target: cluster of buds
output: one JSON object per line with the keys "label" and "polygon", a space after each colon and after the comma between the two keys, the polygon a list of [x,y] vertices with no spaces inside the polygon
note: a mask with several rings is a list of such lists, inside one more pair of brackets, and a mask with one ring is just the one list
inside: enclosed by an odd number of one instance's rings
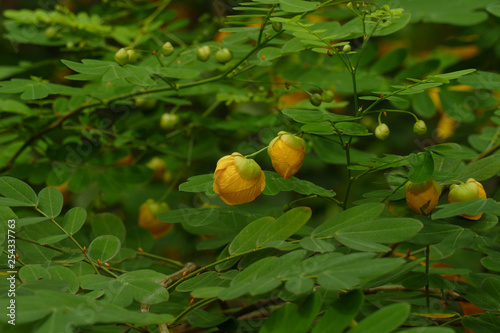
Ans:
{"label": "cluster of buds", "polygon": [[[218,161],[214,175],[213,189],[215,193],[219,194],[222,200],[229,205],[233,205],[245,203],[252,201],[261,194],[265,187],[265,176],[261,168],[254,160],[246,158],[241,154],[236,152],[223,157]],[[275,170],[280,176],[287,180],[298,172],[302,164],[306,151],[306,144],[303,139],[283,131],[278,133],[278,136],[272,140],[268,146],[268,152]]]}
{"label": "cluster of buds", "polygon": [[[427,181],[420,183],[413,183],[408,181],[405,186],[405,196],[408,207],[419,214],[430,214],[435,207],[437,206],[442,190],[441,186],[430,177]],[[456,184],[450,186],[450,190],[448,196],[448,201],[451,203],[468,201],[480,198],[485,199],[487,197],[482,184],[478,182],[475,179],[471,178],[464,183]],[[459,215],[470,220],[477,220],[481,218],[482,213],[474,215],[463,214]]]}

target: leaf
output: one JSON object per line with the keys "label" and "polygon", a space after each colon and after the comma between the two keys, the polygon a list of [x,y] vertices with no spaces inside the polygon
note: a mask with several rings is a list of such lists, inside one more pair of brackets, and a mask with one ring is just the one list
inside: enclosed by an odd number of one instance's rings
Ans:
{"label": "leaf", "polygon": [[349,330],[348,333],[388,333],[393,331],[401,325],[407,318],[410,312],[410,305],[406,303],[396,303],[387,306],[373,313],[358,323],[358,325]]}
{"label": "leaf", "polygon": [[455,291],[466,299],[470,302],[479,307],[486,310],[494,310],[498,309],[500,305],[499,300],[495,298],[489,294],[469,284],[459,281],[455,281]]}
{"label": "leaf", "polygon": [[472,150],[460,145],[456,143],[445,143],[443,144],[439,144],[431,146],[424,148],[428,151],[434,152],[441,156],[448,158],[461,159],[471,159],[476,157],[476,153]]}
{"label": "leaf", "polygon": [[268,228],[271,223],[276,223],[275,219],[271,217],[263,217],[252,222],[245,227],[233,240],[229,246],[229,253],[233,255],[245,252],[257,248],[257,242],[262,232]]}
{"label": "leaf", "polygon": [[281,191],[293,191],[305,195],[311,195],[315,194],[319,196],[326,197],[331,197],[335,196],[335,192],[333,190],[329,190],[307,181],[301,180],[295,177],[291,177],[290,179],[286,180],[281,177],[276,172],[264,171],[266,182],[266,186],[262,194],[267,195],[275,195]]}
{"label": "leaf", "polygon": [[67,212],[64,217],[63,227],[69,234],[73,234],[80,230],[83,225],[85,222],[87,217],[87,213],[86,210],[80,207],[74,207]]}
{"label": "leaf", "polygon": [[342,122],[336,124],[335,127],[339,131],[344,134],[355,136],[369,136],[373,134],[367,131],[369,130],[364,126],[360,124],[352,122]]}
{"label": "leaf", "polygon": [[311,237],[304,237],[300,242],[301,247],[310,251],[323,253],[326,252],[331,252],[336,250],[335,246],[327,241]]}
{"label": "leaf", "polygon": [[194,309],[189,312],[187,320],[191,325],[196,327],[207,328],[219,325],[228,320],[230,318],[221,315],[217,315],[200,309]]}
{"label": "leaf", "polygon": [[40,265],[29,264],[22,267],[20,269],[18,273],[21,280],[22,281],[34,281],[42,279],[50,279],[51,277],[50,273],[43,267]]}
{"label": "leaf", "polygon": [[110,235],[104,235],[97,237],[93,240],[89,246],[88,251],[89,256],[95,261],[99,260],[104,263],[110,260],[117,255],[121,247],[121,242],[117,237]]}
{"label": "leaf", "polygon": [[500,326],[493,323],[488,322],[479,318],[475,318],[471,315],[469,316],[464,316],[462,320],[462,323],[464,327],[476,333],[495,333],[499,331],[500,330]]}
{"label": "leaf", "polygon": [[258,333],[297,333],[308,332],[308,331],[321,307],[321,298],[319,293],[312,293],[302,302],[299,305],[291,303],[285,305],[279,308],[267,319],[261,327]]}
{"label": "leaf", "polygon": [[290,210],[278,218],[277,220],[272,223],[270,223],[266,229],[262,231],[257,241],[257,246],[265,246],[265,244],[272,242],[285,240],[287,238],[293,235],[297,231],[308,221],[311,216],[312,212],[310,208],[306,207],[297,207]]}
{"label": "leaf", "polygon": [[423,226],[421,222],[417,220],[409,218],[384,218],[381,219],[364,222],[342,228],[335,232],[335,238],[341,242],[344,240],[348,240],[360,242],[389,243],[397,243],[409,239],[415,235]]}
{"label": "leaf", "polygon": [[414,183],[420,183],[424,182],[429,179],[432,175],[434,170],[434,162],[432,156],[430,152],[426,152],[424,153],[414,154],[410,154],[409,159],[410,164],[411,168],[408,175],[409,180]]}
{"label": "leaf", "polygon": [[51,276],[52,281],[53,280],[59,280],[69,282],[70,284],[68,291],[69,292],[73,294],[77,293],[79,289],[79,283],[76,275],[73,271],[68,268],[61,266],[52,266],[48,268],[47,269],[47,270]]}
{"label": "leaf", "polygon": [[474,88],[479,89],[497,90],[500,89],[500,74],[489,72],[481,71],[477,71],[477,73],[463,77],[459,78],[458,81],[459,83],[471,86]]}
{"label": "leaf", "polygon": [[93,233],[95,237],[103,235],[114,235],[119,239],[121,243],[125,242],[125,238],[126,232],[125,227],[121,219],[117,216],[113,214],[109,213],[102,213],[96,215],[92,218],[91,225]]}
{"label": "leaf", "polygon": [[52,244],[60,241],[69,237],[69,235],[67,234],[56,234],[58,235],[53,235],[45,237],[39,239],[38,242],[39,243],[43,245]]}
{"label": "leaf", "polygon": [[63,205],[63,196],[61,192],[57,189],[52,187],[46,187],[39,192],[38,199],[38,208],[49,217],[53,218],[57,217],[60,213],[62,209]]}
{"label": "leaf", "polygon": [[300,295],[307,294],[313,292],[314,285],[314,281],[311,279],[307,277],[301,275],[299,276],[295,276],[286,281],[285,286],[286,290],[296,295]]}
{"label": "leaf", "polygon": [[312,2],[300,0],[279,0],[280,5],[280,9],[287,12],[294,13],[301,13],[309,11],[315,10],[320,3],[318,2]]}
{"label": "leaf", "polygon": [[380,215],[384,209],[384,205],[379,203],[369,203],[350,208],[343,212],[330,218],[314,230],[311,235],[315,237],[330,236],[334,234],[337,230],[350,225],[354,225],[365,221],[374,219]]}
{"label": "leaf", "polygon": [[473,163],[467,165],[459,170],[459,179],[464,181],[470,178],[473,178],[477,181],[483,181],[488,179],[496,175],[500,170],[500,157],[497,155],[493,155],[481,159]]}
{"label": "leaf", "polygon": [[354,290],[346,294],[341,295],[339,299],[334,302],[332,306],[329,307],[314,328],[312,333],[321,333],[325,332],[334,333],[342,333],[347,326],[351,323],[358,313],[364,301],[362,292],[358,290]]}
{"label": "leaf", "polygon": [[26,206],[35,206],[38,204],[38,200],[36,194],[30,186],[23,182],[15,178],[7,176],[2,176],[4,177],[0,177],[0,194],[4,196],[8,199],[14,200],[19,203],[22,203]]}
{"label": "leaf", "polygon": [[214,179],[213,178],[213,174],[206,174],[204,175],[200,175],[189,177],[187,181],[179,185],[179,191],[190,192],[207,192],[209,188],[213,186]]}
{"label": "leaf", "polygon": [[440,205],[436,207],[441,209],[433,212],[432,217],[433,220],[446,218],[463,214],[474,215],[485,212],[495,211],[497,206],[496,201],[490,198],[486,199],[479,198],[473,200]]}
{"label": "leaf", "polygon": [[408,54],[408,49],[404,48],[397,48],[390,52],[377,59],[374,64],[370,67],[370,71],[379,74],[383,74],[397,68],[401,65]]}

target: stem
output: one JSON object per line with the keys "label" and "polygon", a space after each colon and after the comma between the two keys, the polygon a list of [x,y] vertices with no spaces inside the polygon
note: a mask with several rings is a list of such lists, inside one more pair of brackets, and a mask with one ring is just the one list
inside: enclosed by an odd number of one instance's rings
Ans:
{"label": "stem", "polygon": [[[97,267],[91,259],[87,253],[79,243],[74,239],[72,234],[68,233],[65,229],[56,222],[54,218],[50,217],[50,221],[55,225],[62,231],[67,235],[68,235],[71,240],[80,250],[85,256],[94,269],[97,275],[101,275]],[[37,207],[35,207],[35,210],[42,215],[46,217],[49,217],[42,211]],[[100,267],[109,273],[110,273],[116,277],[116,275],[110,272],[106,269],[104,267]]]}
{"label": "stem", "polygon": [[199,301],[191,306],[185,309],[178,315],[169,323],[169,326],[172,326],[176,324],[184,315],[188,313],[192,310],[203,306],[211,303],[217,300],[217,298],[207,298],[209,299],[204,299]]}
{"label": "stem", "polygon": [[182,263],[178,261],[174,260],[164,257],[148,253],[139,251],[136,251],[136,254],[139,255],[146,257],[163,261],[177,268],[184,268],[185,265]]}
{"label": "stem", "polygon": [[189,274],[178,280],[172,284],[167,288],[167,291],[172,292],[170,291],[174,290],[177,285],[186,280],[197,275],[197,274],[201,273],[209,268],[213,267],[219,264],[223,263],[232,259],[236,258],[252,253],[262,250],[267,249],[267,247],[263,247],[261,248],[256,248],[239,254],[231,255],[223,259],[221,259],[217,261],[205,266]]}
{"label": "stem", "polygon": [[269,149],[268,148],[268,146],[265,147],[251,154],[243,156],[246,158],[251,157],[252,157],[257,155],[265,150]]}
{"label": "stem", "polygon": [[[430,245],[428,245],[426,246],[425,255],[425,264],[426,262],[425,269],[425,274],[427,277],[427,279],[429,275],[430,255]],[[428,281],[425,287],[426,305],[429,310],[430,307],[430,302],[429,285],[429,281]]]}

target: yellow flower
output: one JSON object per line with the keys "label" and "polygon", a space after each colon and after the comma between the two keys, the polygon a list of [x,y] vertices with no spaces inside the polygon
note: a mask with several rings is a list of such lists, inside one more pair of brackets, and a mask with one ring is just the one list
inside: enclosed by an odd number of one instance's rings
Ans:
{"label": "yellow flower", "polygon": [[306,144],[303,139],[281,130],[276,138],[271,141],[268,147],[268,153],[271,159],[273,167],[280,176],[287,180],[295,174],[297,173],[301,166],[306,152]]}
{"label": "yellow flower", "polygon": [[153,236],[156,239],[162,236],[168,232],[172,227],[174,223],[166,223],[158,220],[156,216],[160,213],[171,210],[167,203],[160,203],[156,202],[152,199],[148,199],[147,201],[140,206],[139,213],[139,218],[138,225],[148,230]]}
{"label": "yellow flower", "polygon": [[419,214],[423,213],[428,214],[437,206],[441,192],[441,186],[430,177],[427,181],[420,183],[412,183],[409,180],[405,186],[405,193],[406,201],[409,207],[414,211]]}
{"label": "yellow flower", "polygon": [[222,200],[229,205],[233,205],[245,203],[253,201],[265,188],[265,176],[259,165],[253,159],[247,159],[239,153],[235,153],[223,157],[218,161],[214,175],[213,189],[215,193],[219,194]]}
{"label": "yellow flower", "polygon": [[[455,184],[450,187],[450,191],[448,197],[449,203],[468,201],[480,198],[486,199],[487,197],[484,189],[481,183],[477,182],[475,179],[471,178],[464,183],[460,184]],[[471,220],[477,220],[482,217],[483,213],[474,215],[464,214],[459,215],[465,218]]]}

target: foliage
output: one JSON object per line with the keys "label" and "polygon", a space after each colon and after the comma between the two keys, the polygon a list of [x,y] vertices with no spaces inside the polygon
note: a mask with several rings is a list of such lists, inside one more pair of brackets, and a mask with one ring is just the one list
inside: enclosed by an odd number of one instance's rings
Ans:
{"label": "foliage", "polygon": [[[208,332],[429,332],[495,332],[500,330],[500,247],[498,239],[500,152],[499,73],[500,7],[496,0],[456,1],[385,1],[354,2],[289,0],[207,1],[126,1],[109,1],[94,6],[72,0],[51,8],[4,8],[2,49],[8,49],[0,67],[0,267],[0,308],[7,309],[15,298],[15,318],[0,315],[1,332],[183,332],[198,328]],[[241,205],[228,205],[214,191],[214,172],[218,160],[235,152],[255,160],[262,168],[266,187],[256,199]],[[475,196],[461,202],[448,201],[449,187],[472,179],[481,183],[487,196]],[[425,198],[410,210],[405,199],[407,181],[417,197],[420,183],[431,189],[438,207]],[[257,163],[238,164],[226,177],[237,175],[234,186],[254,178]],[[268,144],[280,141],[275,150],[269,159],[266,153]],[[275,164],[286,170],[286,180],[272,170]],[[15,296],[9,294],[10,276],[15,276]]]}

